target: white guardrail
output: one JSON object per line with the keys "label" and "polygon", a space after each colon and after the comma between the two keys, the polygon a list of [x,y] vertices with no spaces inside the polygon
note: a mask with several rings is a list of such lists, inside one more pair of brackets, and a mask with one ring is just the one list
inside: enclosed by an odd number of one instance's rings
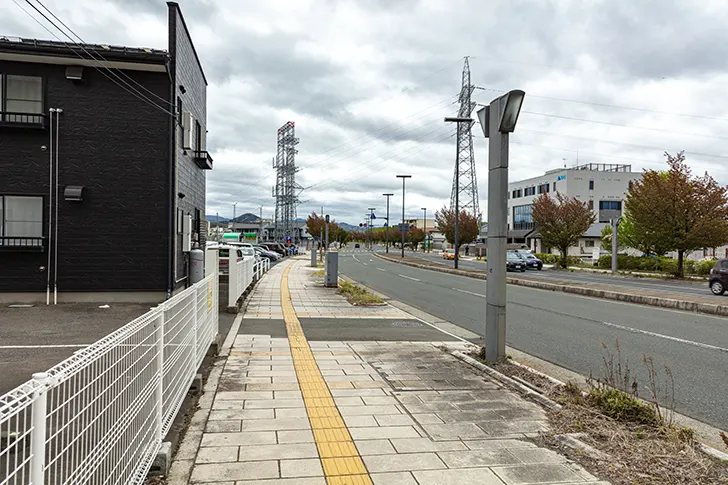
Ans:
{"label": "white guardrail", "polygon": [[253,282],[258,281],[270,267],[270,261],[265,258],[257,261],[252,257],[246,257],[238,262],[232,250],[232,254],[229,258],[228,267],[229,267],[228,294],[228,307],[235,307],[239,298]]}
{"label": "white guardrail", "polygon": [[31,380],[0,397],[0,485],[21,484],[142,484],[154,458],[179,409],[208,350],[218,332],[218,276],[217,271],[95,343],[78,351],[71,357],[45,372],[34,374]]}

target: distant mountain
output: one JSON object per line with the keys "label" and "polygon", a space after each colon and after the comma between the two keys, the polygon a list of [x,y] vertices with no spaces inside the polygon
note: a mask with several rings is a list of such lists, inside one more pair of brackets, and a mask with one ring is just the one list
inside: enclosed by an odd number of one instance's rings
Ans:
{"label": "distant mountain", "polygon": [[251,213],[245,213],[232,219],[233,222],[259,224],[260,220],[259,216],[256,215]]}
{"label": "distant mountain", "polygon": [[356,227],[347,223],[341,222],[337,224],[343,229],[350,232],[353,231],[358,231],[362,229],[357,225]]}
{"label": "distant mountain", "polygon": [[227,222],[230,220],[224,217],[219,217],[219,219],[217,215],[206,215],[205,218],[208,221],[212,223],[222,223]]}

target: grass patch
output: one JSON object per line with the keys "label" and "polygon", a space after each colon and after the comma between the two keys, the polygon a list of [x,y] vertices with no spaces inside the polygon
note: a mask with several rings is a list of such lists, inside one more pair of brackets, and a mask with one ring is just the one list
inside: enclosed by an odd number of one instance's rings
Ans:
{"label": "grass patch", "polygon": [[313,272],[313,276],[318,277],[322,277],[325,275],[325,271],[323,270],[324,269],[320,270]]}
{"label": "grass patch", "polygon": [[352,283],[345,281],[341,281],[338,292],[343,295],[344,295],[351,304],[359,306],[363,306],[378,305],[384,303],[382,299],[372,294],[366,290]]}

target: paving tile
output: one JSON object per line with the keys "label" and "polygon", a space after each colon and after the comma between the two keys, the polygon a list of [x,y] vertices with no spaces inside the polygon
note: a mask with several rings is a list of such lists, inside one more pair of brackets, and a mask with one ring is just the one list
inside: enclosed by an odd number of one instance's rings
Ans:
{"label": "paving tile", "polygon": [[302,398],[301,391],[299,390],[290,391],[284,390],[279,391],[274,391],[274,399],[278,400],[279,399],[297,399]]}
{"label": "paving tile", "polygon": [[335,397],[335,402],[337,406],[360,406],[365,404],[362,397]]}
{"label": "paving tile", "polygon": [[244,420],[241,428],[243,432],[252,431],[271,431],[294,430],[310,429],[309,421],[298,418],[283,418],[281,419],[271,419],[249,420]]}
{"label": "paving tile", "polygon": [[237,401],[251,400],[268,399],[273,399],[273,391],[221,391],[216,393],[215,400],[222,401],[230,400]]}
{"label": "paving tile", "polygon": [[323,471],[320,459],[316,458],[315,459],[283,460],[280,463],[281,478],[302,477],[323,476]]}
{"label": "paving tile", "polygon": [[418,485],[416,481],[410,472],[393,472],[391,473],[372,473],[370,476],[374,485]]}
{"label": "paving tile", "polygon": [[230,446],[253,445],[264,445],[276,443],[276,433],[271,431],[264,431],[260,432],[228,433],[211,433],[203,435],[200,447],[215,447]]}
{"label": "paving tile", "polygon": [[456,469],[444,470],[414,471],[413,473],[419,485],[464,485],[469,484],[476,485],[503,485],[503,483],[493,472],[486,468],[478,468],[476,469]]}
{"label": "paving tile", "polygon": [[305,430],[277,431],[277,442],[281,444],[300,443],[313,443],[314,439],[312,431],[309,429]]}
{"label": "paving tile", "polygon": [[391,396],[366,396],[361,398],[366,405],[395,405],[400,403],[395,397]]}
{"label": "paving tile", "polygon": [[500,465],[509,465],[523,463],[505,449],[491,450],[462,451],[442,452],[438,453],[441,459],[446,463],[449,468],[469,468]]}
{"label": "paving tile", "polygon": [[245,409],[255,409],[278,408],[305,408],[302,397],[298,399],[276,399],[254,400],[245,401],[244,406]]}
{"label": "paving tile", "polygon": [[372,440],[355,440],[354,442],[358,451],[360,456],[371,455],[395,454],[397,452],[388,439],[374,439]]}
{"label": "paving tile", "polygon": [[354,427],[373,427],[381,425],[376,421],[374,416],[370,415],[354,415],[352,416],[343,416],[344,421],[347,427],[353,428]]}
{"label": "paving tile", "polygon": [[267,445],[245,446],[240,447],[240,451],[238,461],[255,461],[278,460],[290,459],[313,458],[318,458],[318,452],[315,443],[300,443],[296,444],[281,444]]}
{"label": "paving tile", "polygon": [[401,411],[394,405],[370,406],[339,406],[339,410],[342,416],[367,415],[372,415],[401,414]]}
{"label": "paving tile", "polygon": [[398,426],[396,427],[373,427],[353,428],[349,430],[351,435],[354,440],[379,439],[404,438],[411,438],[420,437],[414,427],[408,426]]}
{"label": "paving tile", "polygon": [[493,467],[492,471],[497,475],[508,485],[533,484],[551,484],[561,482],[575,482],[584,481],[585,477],[567,465],[559,464],[535,464],[533,465],[525,465],[502,467]]}
{"label": "paving tile", "polygon": [[279,419],[284,418],[307,418],[308,416],[305,408],[279,408],[274,410],[275,418]]}
{"label": "paving tile", "polygon": [[418,423],[423,424],[442,424],[444,423],[436,414],[432,413],[419,413],[417,414],[412,414],[412,416]]}
{"label": "paving tile", "polygon": [[272,478],[278,478],[279,474],[278,461],[270,461],[268,462],[228,463],[202,464],[194,466],[191,476],[191,482],[217,482],[229,480],[259,479]]}
{"label": "paving tile", "polygon": [[489,421],[485,422],[479,422],[478,425],[486,432],[493,437],[523,433],[545,431],[549,428],[547,422],[543,421]]}
{"label": "paving tile", "polygon": [[459,423],[457,424],[423,424],[422,427],[433,439],[441,440],[446,439],[474,439],[487,437],[487,434],[479,427],[472,423]]}
{"label": "paving tile", "polygon": [[411,471],[416,470],[424,470],[446,468],[445,464],[433,453],[413,453],[409,454],[381,455],[371,455],[363,457],[363,459],[368,471],[372,473],[381,472]]}
{"label": "paving tile", "polygon": [[234,462],[238,461],[238,446],[232,446],[230,447],[210,447],[200,448],[197,454],[196,463],[211,463]]}
{"label": "paving tile", "polygon": [[523,463],[527,464],[540,463],[559,463],[567,461],[566,457],[551,450],[540,448],[523,448],[519,449],[509,449],[509,452],[512,454]]}
{"label": "paving tile", "polygon": [[252,383],[246,384],[246,391],[294,391],[300,389],[297,383],[292,382],[290,383]]}
{"label": "paving tile", "polygon": [[378,414],[374,416],[379,426],[406,426],[410,425],[412,426],[416,425],[415,421],[408,415],[404,414]]}
{"label": "paving tile", "polygon": [[205,429],[205,433],[233,433],[241,431],[241,420],[211,420],[206,422]]}
{"label": "paving tile", "polygon": [[213,421],[218,420],[231,420],[254,419],[274,419],[274,414],[273,409],[225,409],[223,410],[213,410],[210,412],[209,419]]}
{"label": "paving tile", "polygon": [[472,450],[484,450],[501,449],[505,448],[509,449],[518,448],[536,448],[536,445],[528,441],[515,439],[490,439],[486,440],[468,440],[464,441],[465,445]]}
{"label": "paving tile", "polygon": [[334,397],[347,397],[358,396],[362,397],[371,396],[385,396],[386,394],[383,389],[335,389],[331,391],[331,392]]}
{"label": "paving tile", "polygon": [[464,451],[468,449],[463,442],[458,440],[448,441],[433,441],[428,438],[406,438],[402,439],[392,439],[391,442],[398,453],[416,453],[427,452],[450,451]]}

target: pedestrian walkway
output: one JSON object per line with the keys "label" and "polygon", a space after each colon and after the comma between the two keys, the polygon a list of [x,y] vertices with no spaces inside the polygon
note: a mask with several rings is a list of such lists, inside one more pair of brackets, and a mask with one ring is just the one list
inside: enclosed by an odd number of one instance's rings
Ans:
{"label": "pedestrian walkway", "polygon": [[[527,439],[547,427],[546,415],[539,406],[517,395],[441,350],[444,346],[465,350],[467,343],[446,341],[452,338],[396,309],[387,306],[370,308],[371,313],[347,313],[344,299],[332,289],[321,288],[304,262],[296,260],[274,266],[254,292],[249,309],[256,303],[256,317],[245,316],[222,370],[212,374],[207,386],[211,393],[205,396],[177,456],[169,482],[250,485],[328,485],[567,484],[605,484],[559,454],[537,446]],[[340,307],[345,317],[321,318],[338,312]]]}

